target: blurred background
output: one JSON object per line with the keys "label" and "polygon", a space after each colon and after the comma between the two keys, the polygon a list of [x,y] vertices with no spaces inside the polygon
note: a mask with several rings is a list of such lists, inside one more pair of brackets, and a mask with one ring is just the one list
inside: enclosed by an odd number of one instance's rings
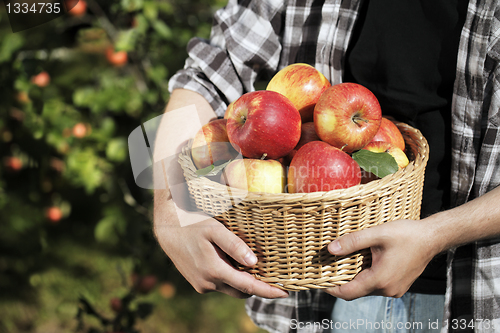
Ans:
{"label": "blurred background", "polygon": [[4,5],[0,8],[0,333],[35,332],[51,333],[66,332],[190,332],[260,332],[244,313],[244,301],[215,293],[200,295],[185,281],[159,247],[152,232],[152,192],[135,185],[128,154],[127,139],[129,134],[144,122],[161,114],[169,97],[167,86],[169,77],[183,66],[186,55],[185,46],[192,36],[209,37],[213,11],[225,5],[225,0],[80,0],[71,12],[47,23],[18,33],[12,32]]}

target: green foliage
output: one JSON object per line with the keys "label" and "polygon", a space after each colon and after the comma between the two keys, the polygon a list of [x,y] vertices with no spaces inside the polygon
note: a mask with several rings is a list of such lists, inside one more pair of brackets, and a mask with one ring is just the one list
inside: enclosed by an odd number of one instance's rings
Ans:
{"label": "green foliage", "polygon": [[[196,295],[175,270],[156,243],[151,231],[152,193],[135,186],[128,155],[127,138],[132,131],[146,121],[162,113],[168,97],[167,84],[169,77],[183,66],[186,55],[185,46],[192,36],[209,37],[212,12],[226,3],[221,0],[186,1],[182,0],[87,0],[87,12],[79,17],[66,15],[37,27],[17,33],[12,33],[5,11],[0,13],[0,310],[3,314],[0,323],[0,332],[58,331],[52,327],[38,330],[37,326],[56,322],[61,331],[74,331],[79,299],[83,298],[98,309],[107,308],[110,296],[122,296],[128,290],[130,274],[154,274],[161,281],[174,281],[186,304],[179,302],[176,311],[172,304],[166,305],[156,296],[147,296],[167,315],[177,332],[197,331],[190,317],[184,329],[178,313],[188,313],[193,306],[202,306]],[[116,67],[105,56],[108,48],[127,52],[127,63]],[[33,78],[45,71],[51,79],[44,84],[36,83]],[[239,324],[228,323],[226,328],[214,327],[213,332],[230,331]],[[99,329],[98,323],[90,319],[87,329]],[[48,212],[49,207],[56,207],[61,217]],[[219,314],[221,320],[211,319],[213,325],[229,318]],[[210,317],[206,309],[198,309],[204,318]],[[139,311],[141,316],[146,318],[147,311]],[[208,332],[205,326],[198,331]],[[225,303],[217,301],[219,308]],[[219,299],[215,296],[206,300]]]}
{"label": "green foliage", "polygon": [[393,156],[386,152],[375,152],[363,149],[357,151],[352,154],[353,159],[356,161],[363,170],[373,173],[376,177],[382,178],[386,176],[394,173],[398,171],[398,165],[396,161]]}

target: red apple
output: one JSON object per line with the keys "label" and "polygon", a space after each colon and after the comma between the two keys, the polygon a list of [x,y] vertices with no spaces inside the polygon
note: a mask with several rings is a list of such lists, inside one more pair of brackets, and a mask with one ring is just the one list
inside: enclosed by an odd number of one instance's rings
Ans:
{"label": "red apple", "polygon": [[42,88],[48,86],[50,83],[50,76],[47,71],[43,71],[38,74],[31,77],[31,82],[36,85]]}
{"label": "red apple", "polygon": [[379,152],[377,153],[385,152],[389,153],[396,161],[398,165],[399,169],[406,167],[409,163],[408,157],[406,155],[403,150],[396,146],[391,143],[382,141],[378,141],[374,142],[371,142],[362,148],[373,152]]}
{"label": "red apple", "polygon": [[298,63],[289,65],[276,73],[268,84],[266,90],[271,90],[282,94],[290,100],[295,106],[301,115],[302,123],[313,121],[313,115],[314,107],[320,96],[331,85],[324,75],[309,64],[301,63]]}
{"label": "red apple", "polygon": [[70,15],[78,17],[83,16],[86,12],[87,8],[87,4],[85,0],[67,0],[66,2],[66,6],[69,11],[68,12]]}
{"label": "red apple", "polygon": [[128,60],[128,56],[126,51],[115,51],[114,47],[112,46],[111,46],[106,49],[106,57],[109,63],[117,67],[120,67],[126,64]]}
{"label": "red apple", "polygon": [[147,294],[152,291],[155,287],[158,281],[157,277],[154,275],[150,275],[140,276],[135,273],[132,276],[132,280],[134,288],[136,291],[142,294]]}
{"label": "red apple", "polygon": [[59,207],[53,206],[51,207],[49,207],[46,211],[46,216],[49,221],[53,223],[58,223],[61,219],[63,215],[61,210]]}
{"label": "red apple", "polygon": [[222,182],[229,186],[242,189],[251,192],[278,193],[283,193],[285,190],[286,178],[284,166],[278,161],[274,160],[248,159],[237,159],[228,164],[225,168],[222,174]]}
{"label": "red apple", "polygon": [[286,97],[279,93],[272,91],[263,90],[246,93],[235,101],[233,106],[229,111],[227,122],[227,130],[229,140],[242,155],[249,158],[257,158],[278,159],[288,154],[296,145],[300,139],[301,125],[301,120],[300,115],[296,108]]}
{"label": "red apple", "polygon": [[122,302],[120,298],[115,297],[110,300],[110,306],[113,311],[117,313],[121,312],[123,308],[123,306]]}
{"label": "red apple", "polygon": [[17,157],[15,157],[11,156],[13,157],[8,157],[4,158],[4,165],[10,170],[16,172],[21,170],[23,166],[23,163],[21,159]]}
{"label": "red apple", "polygon": [[295,155],[290,165],[288,173],[288,193],[306,193],[322,191],[327,191],[346,188],[360,184],[361,178],[361,173],[359,165],[353,160],[351,156],[339,149],[321,141],[313,141],[304,145]]}
{"label": "red apple", "polygon": [[315,126],[313,122],[307,122],[302,124],[301,129],[301,136],[298,143],[294,149],[287,155],[286,159],[287,159],[289,163],[293,158],[298,150],[307,143],[313,141],[321,141],[319,137],[317,135],[315,130]]}
{"label": "red apple", "polygon": [[383,141],[391,143],[405,152],[405,142],[403,136],[396,125],[390,120],[382,116],[381,124],[378,131],[370,142]]}
{"label": "red apple", "polygon": [[227,161],[236,157],[237,153],[231,145],[228,138],[226,126],[227,120],[225,119],[217,119],[206,124],[198,131],[193,140],[191,151],[193,161],[197,168],[200,169],[207,167],[218,161]]}
{"label": "red apple", "polygon": [[379,129],[382,117],[380,105],[376,97],[370,90],[363,86],[355,83],[341,83],[330,87],[321,95],[314,109],[314,121],[317,135],[324,141],[347,152],[353,152],[362,148],[371,141]]}

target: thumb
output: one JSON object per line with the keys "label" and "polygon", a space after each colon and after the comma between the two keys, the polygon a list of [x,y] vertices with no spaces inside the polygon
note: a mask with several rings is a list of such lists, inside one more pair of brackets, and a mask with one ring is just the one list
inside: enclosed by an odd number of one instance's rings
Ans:
{"label": "thumb", "polygon": [[353,232],[342,236],[332,242],[328,246],[328,250],[331,254],[336,255],[347,255],[360,250],[368,248],[374,245],[374,239],[371,230],[367,229],[362,230]]}

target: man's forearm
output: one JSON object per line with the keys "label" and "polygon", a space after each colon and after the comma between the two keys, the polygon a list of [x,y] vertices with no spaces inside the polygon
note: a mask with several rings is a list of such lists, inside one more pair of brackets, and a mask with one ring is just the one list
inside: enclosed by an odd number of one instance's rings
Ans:
{"label": "man's forearm", "polygon": [[484,195],[458,207],[430,216],[424,220],[427,226],[433,230],[433,238],[432,243],[435,244],[437,253],[468,243],[484,239],[500,236],[500,189],[498,187]]}
{"label": "man's forearm", "polygon": [[[170,99],[165,110],[165,114],[158,128],[154,154],[155,158],[155,184],[161,184],[155,187],[154,196],[154,206],[155,222],[167,222],[175,225],[179,224],[178,217],[176,213],[176,206],[172,199],[172,194],[167,179],[171,180],[177,184],[181,184],[183,180],[182,170],[178,164],[169,162],[169,158],[176,155],[181,152],[182,146],[186,144],[186,140],[193,137],[200,127],[216,117],[214,112],[210,105],[202,96],[195,92],[182,89],[177,89],[172,92]],[[194,105],[194,108],[187,112],[182,112],[177,110]],[[184,195],[185,201],[187,197],[187,192],[181,193],[176,192],[177,196]],[[181,119],[184,125],[180,125],[177,119]]]}

